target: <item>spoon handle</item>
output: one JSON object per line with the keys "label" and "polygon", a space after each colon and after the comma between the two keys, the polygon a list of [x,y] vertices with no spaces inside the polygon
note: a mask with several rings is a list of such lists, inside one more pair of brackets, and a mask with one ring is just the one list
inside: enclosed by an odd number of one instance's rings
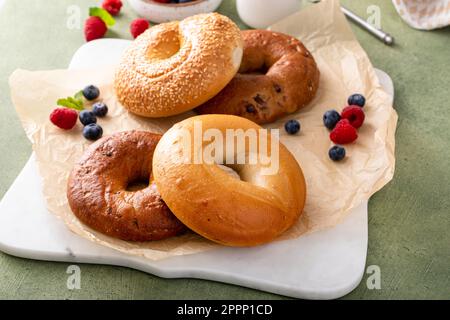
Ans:
{"label": "spoon handle", "polygon": [[370,24],[360,17],[351,11],[344,7],[341,7],[341,9],[346,16],[355,23],[363,28],[387,45],[393,45],[394,43],[394,38],[389,34],[380,29],[377,28]]}

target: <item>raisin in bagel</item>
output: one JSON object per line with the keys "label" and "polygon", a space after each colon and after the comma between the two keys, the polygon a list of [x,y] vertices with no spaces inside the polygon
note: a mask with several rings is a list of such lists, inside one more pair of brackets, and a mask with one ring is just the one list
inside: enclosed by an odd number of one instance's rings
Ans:
{"label": "raisin in bagel", "polygon": [[128,131],[114,134],[99,140],[88,148],[69,176],[67,195],[72,212],[85,224],[93,229],[110,236],[130,241],[143,241],[158,240],[179,234],[186,228],[171,212],[162,199],[154,183],[142,189],[135,191],[126,190],[130,182],[150,180],[153,152],[161,136],[147,132],[137,131]]}
{"label": "raisin in bagel", "polygon": [[[294,157],[278,140],[274,140],[276,148],[269,147],[270,151],[267,155],[274,155],[274,161],[278,158],[278,170],[270,173],[262,171],[268,167],[260,161],[255,163],[223,160],[215,162],[199,161],[186,158],[187,154],[197,155],[210,146],[212,141],[197,142],[193,139],[200,125],[203,135],[212,134],[226,137],[227,132],[244,132],[259,139],[262,134],[260,126],[244,118],[230,115],[204,115],[189,118],[175,125],[165,133],[155,149],[153,164],[154,179],[165,202],[176,216],[189,228],[208,239],[228,246],[253,246],[271,241],[294,224],[302,213],[306,195],[306,186],[302,171]],[[251,153],[250,143],[244,143],[244,147],[233,149],[231,159],[235,159],[239,154],[248,159]],[[224,163],[239,174],[240,179],[235,178],[221,169],[220,162]],[[269,134],[267,146],[273,145]],[[258,153],[262,150],[259,142]],[[278,150],[279,158],[274,151]],[[228,164],[232,162],[241,164]],[[189,153],[184,151],[191,149]]]}
{"label": "raisin in bagel", "polygon": [[285,34],[264,30],[249,30],[242,32],[244,43],[244,52],[239,72],[227,86],[215,97],[196,109],[199,114],[229,114],[241,116],[260,124],[272,122],[287,114],[292,113],[305,106],[314,98],[319,84],[319,72],[314,59],[310,53],[299,40]]}
{"label": "raisin in bagel", "polygon": [[125,52],[115,73],[115,88],[118,99],[125,108],[138,115],[149,117],[163,117],[178,114],[198,106],[214,96],[234,77],[240,65],[243,49],[243,42],[239,28],[228,18],[216,13],[195,15],[180,22],[176,21],[155,26],[149,29],[137,38]]}

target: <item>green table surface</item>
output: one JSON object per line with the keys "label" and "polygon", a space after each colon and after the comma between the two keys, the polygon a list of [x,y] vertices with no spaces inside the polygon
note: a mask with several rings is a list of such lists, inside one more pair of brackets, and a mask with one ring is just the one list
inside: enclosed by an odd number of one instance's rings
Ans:
{"label": "green table surface", "polygon": [[[368,290],[366,283],[369,274],[365,275],[359,286],[344,298],[361,299],[435,299],[450,298],[450,27],[428,32],[411,29],[402,21],[389,0],[343,0],[342,3],[363,17],[368,17],[368,6],[375,5],[380,7],[382,27],[393,34],[397,41],[395,47],[387,47],[358,27],[353,26],[356,35],[375,66],[389,73],[395,84],[395,107],[399,115],[396,139],[396,172],[393,181],[372,197],[369,203],[369,240],[367,266],[376,265],[381,268],[381,290]],[[67,29],[68,6],[75,4],[81,8],[83,22],[89,7],[99,1],[49,0],[7,0],[0,13],[0,198],[5,193],[30,156],[31,146],[24,133],[10,100],[7,79],[14,69],[23,68],[32,70],[66,68],[75,50],[85,42],[82,29]],[[81,290],[68,290],[66,269],[70,264],[28,260],[0,253],[0,298],[101,299],[283,299],[283,297],[242,287],[195,279],[164,279],[128,268],[81,264]],[[136,16],[126,2],[117,23],[108,33],[108,37],[130,38],[128,27],[130,21]],[[237,16],[234,0],[225,0],[218,10],[245,27]]]}

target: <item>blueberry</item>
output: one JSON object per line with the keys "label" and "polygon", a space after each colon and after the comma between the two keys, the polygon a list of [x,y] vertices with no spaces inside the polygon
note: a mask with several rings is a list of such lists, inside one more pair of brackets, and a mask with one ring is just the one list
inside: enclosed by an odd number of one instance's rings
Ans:
{"label": "blueberry", "polygon": [[340,114],[335,110],[328,110],[330,111],[326,111],[323,116],[323,122],[325,126],[326,127],[331,130],[334,128],[337,123],[341,118]]}
{"label": "blueberry", "polygon": [[92,111],[84,110],[79,113],[79,119],[82,124],[85,125],[85,126],[89,124],[96,123],[97,121],[95,114]]}
{"label": "blueberry", "polygon": [[246,111],[249,113],[255,113],[256,111],[255,107],[253,107],[255,106],[251,104],[247,104],[246,107]]}
{"label": "blueberry", "polygon": [[366,100],[364,96],[360,94],[352,94],[348,99],[348,104],[351,105],[356,105],[362,107],[364,107],[365,103]]}
{"label": "blueberry", "polygon": [[98,102],[94,104],[93,104],[92,108],[93,108],[92,110],[95,116],[99,117],[103,117],[107,114],[108,110],[108,108],[106,104],[102,102]]}
{"label": "blueberry", "polygon": [[103,134],[103,130],[102,127],[95,123],[93,123],[86,125],[83,129],[83,135],[86,139],[91,140],[95,140],[99,139],[102,135]]}
{"label": "blueberry", "polygon": [[300,129],[300,124],[297,120],[293,119],[291,119],[285,123],[285,129],[287,133],[292,134],[296,134]]}
{"label": "blueberry", "polygon": [[84,97],[88,100],[95,100],[100,95],[100,91],[99,90],[96,86],[92,85],[88,85],[90,86],[86,86],[82,91]]}
{"label": "blueberry", "polygon": [[331,160],[335,161],[339,161],[343,159],[345,157],[346,153],[345,149],[342,147],[337,145],[330,148],[329,152],[329,156]]}

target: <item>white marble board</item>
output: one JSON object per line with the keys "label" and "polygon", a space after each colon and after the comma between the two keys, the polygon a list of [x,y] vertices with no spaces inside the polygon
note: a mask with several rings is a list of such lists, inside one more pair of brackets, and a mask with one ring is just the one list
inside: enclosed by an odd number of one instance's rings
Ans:
{"label": "white marble board", "polygon": [[[367,202],[354,209],[345,220],[334,228],[304,236],[293,240],[279,241],[253,248],[231,248],[223,247],[207,252],[155,261],[128,255],[93,243],[70,232],[63,223],[47,211],[41,191],[41,183],[33,154],[23,169],[3,198],[0,203],[0,250],[15,256],[41,260],[117,265],[136,269],[167,278],[181,278],[185,277],[206,279],[239,285],[292,297],[312,299],[329,299],[341,297],[354,289],[363,277],[366,259],[368,235]],[[130,42],[126,40],[110,39],[103,39],[86,43],[75,53],[69,67],[71,69],[113,64]],[[376,70],[378,76],[386,91],[393,96],[393,82],[384,71]]]}

